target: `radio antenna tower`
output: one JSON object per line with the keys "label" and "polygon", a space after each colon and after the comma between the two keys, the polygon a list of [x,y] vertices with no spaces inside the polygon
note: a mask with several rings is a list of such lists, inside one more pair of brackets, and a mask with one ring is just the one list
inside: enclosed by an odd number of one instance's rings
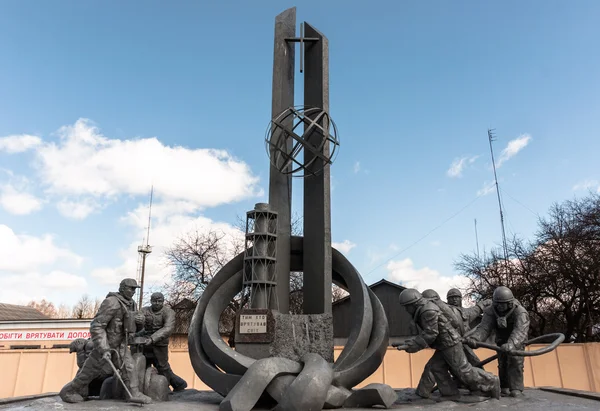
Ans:
{"label": "radio antenna tower", "polygon": [[145,246],[144,243],[144,239],[141,246],[138,246],[138,252],[139,256],[138,261],[138,281],[140,286],[139,293],[139,303],[138,307],[141,308],[143,301],[143,293],[144,285],[145,267],[146,259],[147,255],[152,252],[152,248],[149,244],[149,237],[151,222],[151,211],[153,195],[153,187],[152,185],[150,196],[149,211],[147,231],[145,238]]}
{"label": "radio antenna tower", "polygon": [[477,219],[474,219],[475,235],[476,242],[477,256],[478,260],[480,258],[479,245],[478,238],[477,223]]}
{"label": "radio antenna tower", "polygon": [[501,225],[502,241],[504,256],[506,267],[508,267],[508,255],[506,237],[505,232],[504,217],[498,182],[496,169],[493,148],[492,143],[495,139],[493,132],[496,129],[488,129],[488,137],[490,148],[492,162],[494,174],[497,196],[499,207]]}

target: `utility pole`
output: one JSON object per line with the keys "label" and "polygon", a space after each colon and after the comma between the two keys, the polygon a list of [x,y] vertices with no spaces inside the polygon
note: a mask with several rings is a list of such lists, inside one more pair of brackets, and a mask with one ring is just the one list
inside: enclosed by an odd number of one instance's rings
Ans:
{"label": "utility pole", "polygon": [[502,240],[504,256],[505,262],[508,267],[508,255],[506,237],[505,233],[504,218],[501,199],[499,190],[499,186],[496,169],[494,156],[492,142],[496,139],[493,133],[494,129],[488,129],[488,137],[490,148],[492,162],[494,174],[496,190],[499,207],[501,226]]}
{"label": "utility pole", "polygon": [[477,256],[478,260],[480,258],[479,247],[478,239],[477,224],[477,219],[474,219],[475,234],[476,242]]}
{"label": "utility pole", "polygon": [[141,308],[143,303],[143,295],[144,283],[145,269],[146,259],[147,255],[152,252],[152,248],[149,244],[149,237],[151,221],[151,210],[153,194],[153,187],[152,185],[150,196],[149,213],[147,231],[145,245],[138,246],[138,252],[141,258],[141,269],[139,269],[139,282],[140,286],[139,293],[139,303],[138,308]]}

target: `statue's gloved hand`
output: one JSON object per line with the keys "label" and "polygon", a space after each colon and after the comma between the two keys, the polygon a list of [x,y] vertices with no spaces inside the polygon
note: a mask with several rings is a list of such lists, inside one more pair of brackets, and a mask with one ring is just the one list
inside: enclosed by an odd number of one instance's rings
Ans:
{"label": "statue's gloved hand", "polygon": [[515,349],[514,345],[511,343],[509,342],[504,344],[500,347],[502,351],[507,352],[511,351]]}
{"label": "statue's gloved hand", "polygon": [[112,356],[110,350],[106,351],[102,354],[102,359],[109,361],[112,361]]}
{"label": "statue's gloved hand", "polygon": [[145,318],[144,314],[140,312],[136,312],[135,317],[135,321],[136,325],[140,325],[140,326],[144,324],[145,320]]}
{"label": "statue's gloved hand", "polygon": [[149,338],[146,338],[144,345],[148,346],[153,344],[154,342],[152,338],[151,337],[147,337]]}
{"label": "statue's gloved hand", "polygon": [[477,340],[473,338],[469,337],[466,337],[463,342],[469,346],[469,347],[474,349],[477,348]]}
{"label": "statue's gloved hand", "polygon": [[421,347],[413,340],[408,340],[406,343],[407,347],[408,346],[405,351],[408,353],[415,353],[421,350]]}

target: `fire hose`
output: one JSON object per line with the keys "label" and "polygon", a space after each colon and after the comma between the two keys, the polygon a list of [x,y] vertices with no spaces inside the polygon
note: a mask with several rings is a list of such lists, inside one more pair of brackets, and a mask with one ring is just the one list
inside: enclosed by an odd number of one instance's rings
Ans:
{"label": "fire hose", "polygon": [[553,340],[550,344],[545,347],[530,351],[520,350],[513,350],[505,351],[496,345],[482,342],[476,342],[477,348],[486,348],[496,351],[498,353],[478,363],[476,367],[480,368],[498,358],[499,353],[505,353],[509,355],[526,357],[531,356],[537,356],[545,354],[552,351],[557,348],[559,344],[563,342],[565,338],[564,334],[560,333],[553,333],[540,336],[529,340],[525,342],[525,346],[548,340],[552,338]]}
{"label": "fire hose", "polygon": [[[483,368],[483,366],[497,359],[500,353],[504,353],[508,355],[519,356],[537,356],[545,354],[552,351],[557,348],[559,344],[563,342],[565,338],[564,334],[560,333],[553,333],[540,336],[529,340],[525,342],[525,346],[548,340],[553,337],[553,341],[548,345],[533,351],[517,350],[511,350],[507,351],[496,345],[482,342],[476,342],[477,348],[485,348],[493,350],[498,353],[474,365],[476,368]],[[396,343],[391,345],[399,350],[406,350],[411,345],[399,343]],[[433,387],[432,392],[438,389],[437,385]],[[473,332],[465,334],[468,336]],[[463,338],[463,343],[466,341]]]}

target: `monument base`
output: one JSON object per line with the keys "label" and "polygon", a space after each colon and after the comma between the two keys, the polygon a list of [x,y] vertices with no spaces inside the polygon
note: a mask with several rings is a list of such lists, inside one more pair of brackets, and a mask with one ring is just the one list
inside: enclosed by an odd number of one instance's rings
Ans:
{"label": "monument base", "polygon": [[[302,315],[282,314],[275,311],[254,309],[256,310],[244,310],[237,318],[235,342],[235,348],[239,353],[255,359],[261,359],[271,357],[281,357],[300,362],[301,357],[308,352],[318,354],[329,363],[334,363],[333,324],[332,314],[322,314]],[[265,321],[264,328],[258,329],[251,329],[246,327],[247,323],[253,326],[257,322],[262,326],[261,320]],[[246,331],[267,331],[258,333],[250,333]]]}
{"label": "monument base", "polygon": [[298,362],[305,353],[313,353],[318,354],[329,363],[334,363],[333,324],[332,314],[326,314],[296,315],[289,314],[274,313],[275,323],[274,337],[270,347],[270,356],[287,358]]}

